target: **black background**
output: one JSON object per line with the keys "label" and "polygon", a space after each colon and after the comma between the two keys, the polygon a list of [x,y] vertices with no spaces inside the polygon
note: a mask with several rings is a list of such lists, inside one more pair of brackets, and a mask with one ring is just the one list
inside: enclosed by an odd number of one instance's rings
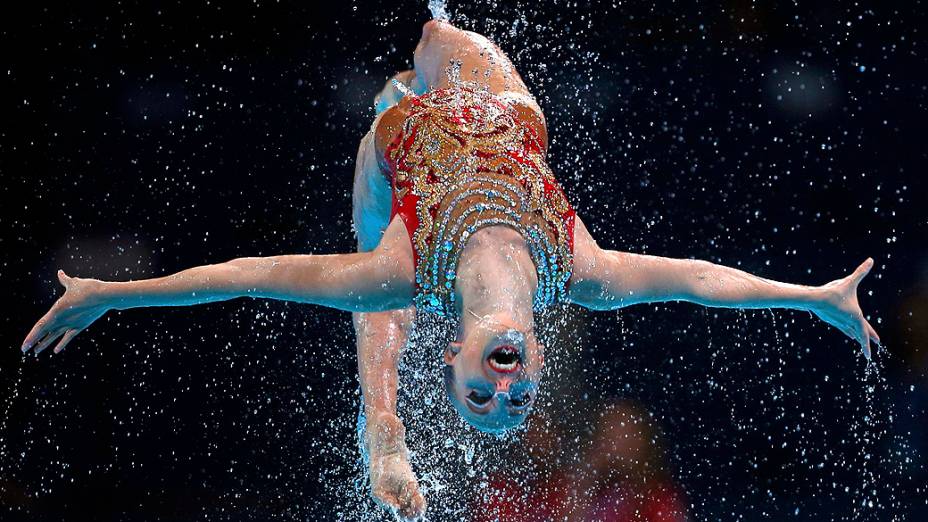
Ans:
{"label": "black background", "polygon": [[[348,314],[283,303],[237,301],[194,308],[137,310],[110,314],[79,337],[61,356],[22,359],[18,348],[23,336],[59,293],[53,272],[106,279],[142,278],[241,256],[352,250],[350,191],[356,145],[373,118],[372,97],[395,71],[407,68],[429,10],[420,2],[132,2],[18,6],[19,12],[3,12],[0,120],[0,270],[6,313],[0,316],[0,520],[191,520],[336,519],[354,478],[336,460],[353,455],[356,402],[353,340]],[[841,277],[869,255],[877,265],[862,287],[861,304],[889,348],[869,372],[850,341],[801,312],[705,310],[689,305],[645,306],[607,314],[578,313],[584,395],[633,397],[647,406],[664,427],[671,466],[697,520],[916,520],[926,515],[925,352],[911,326],[928,320],[915,305],[928,287],[924,8],[921,3],[728,3],[499,2],[449,6],[454,22],[492,37],[509,53],[548,117],[552,167],[600,244],[618,249],[723,262],[773,279],[812,284]]]}

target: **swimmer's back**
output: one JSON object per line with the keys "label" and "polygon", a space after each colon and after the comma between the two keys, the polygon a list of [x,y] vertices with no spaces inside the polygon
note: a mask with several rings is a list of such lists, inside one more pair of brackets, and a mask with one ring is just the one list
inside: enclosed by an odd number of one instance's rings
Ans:
{"label": "swimmer's back", "polygon": [[[411,100],[408,96],[379,115],[374,123],[374,133],[377,158],[383,158],[389,145],[401,131],[410,112],[410,104]],[[541,142],[543,150],[547,151],[547,134],[544,116],[537,104],[528,96],[509,91],[501,93],[494,93],[503,100],[511,104],[516,111],[519,122],[533,129]]]}
{"label": "swimmer's back", "polygon": [[[547,131],[543,112],[530,93],[508,57],[491,41],[479,34],[459,29],[445,22],[433,20],[424,25],[422,38],[415,51],[414,58],[416,75],[430,90],[452,88],[455,80],[450,77],[449,73],[457,75],[459,81],[475,83],[487,89],[515,108],[520,121],[529,126],[536,132],[546,151],[547,145]],[[375,123],[375,138],[378,157],[382,157],[387,147],[400,131],[410,111],[410,101],[408,96],[380,115]],[[455,72],[448,66],[453,63],[460,65],[454,67]]]}

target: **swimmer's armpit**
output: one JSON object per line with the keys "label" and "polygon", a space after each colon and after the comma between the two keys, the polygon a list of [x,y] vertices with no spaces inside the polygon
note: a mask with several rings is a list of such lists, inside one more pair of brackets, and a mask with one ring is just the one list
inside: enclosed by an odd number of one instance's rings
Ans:
{"label": "swimmer's armpit", "polygon": [[414,70],[406,70],[398,73],[388,80],[382,90],[375,97],[374,104],[376,113],[378,115],[397,104],[408,92],[402,92],[405,90],[416,95],[422,95],[427,91],[427,87]]}

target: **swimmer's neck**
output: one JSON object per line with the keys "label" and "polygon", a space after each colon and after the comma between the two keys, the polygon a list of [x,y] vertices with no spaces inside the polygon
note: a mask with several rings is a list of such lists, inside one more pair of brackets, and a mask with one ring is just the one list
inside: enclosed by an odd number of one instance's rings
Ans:
{"label": "swimmer's neck", "polygon": [[480,229],[470,237],[459,259],[455,289],[460,303],[461,328],[465,333],[482,320],[488,319],[525,332],[532,330],[533,320],[532,304],[537,284],[537,274],[525,240],[516,230],[505,226],[493,226]]}

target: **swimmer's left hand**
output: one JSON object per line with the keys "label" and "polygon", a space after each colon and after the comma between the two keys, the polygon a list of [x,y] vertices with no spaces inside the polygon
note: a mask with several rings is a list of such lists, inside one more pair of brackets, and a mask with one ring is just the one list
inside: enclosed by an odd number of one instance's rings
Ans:
{"label": "swimmer's left hand", "polygon": [[821,292],[821,298],[816,301],[811,310],[821,319],[842,331],[846,335],[860,344],[864,355],[868,361],[871,357],[870,341],[874,342],[879,346],[881,342],[876,331],[864,317],[858,301],[857,294],[858,285],[870,271],[874,263],[873,258],[868,258],[851,274],[844,278],[833,281],[818,288]]}
{"label": "swimmer's left hand", "polygon": [[405,429],[398,417],[388,413],[368,417],[365,439],[370,459],[370,472],[371,493],[379,504],[397,514],[405,521],[420,520],[426,510],[426,501],[419,489],[417,480],[408,459],[408,450],[405,444]]}

